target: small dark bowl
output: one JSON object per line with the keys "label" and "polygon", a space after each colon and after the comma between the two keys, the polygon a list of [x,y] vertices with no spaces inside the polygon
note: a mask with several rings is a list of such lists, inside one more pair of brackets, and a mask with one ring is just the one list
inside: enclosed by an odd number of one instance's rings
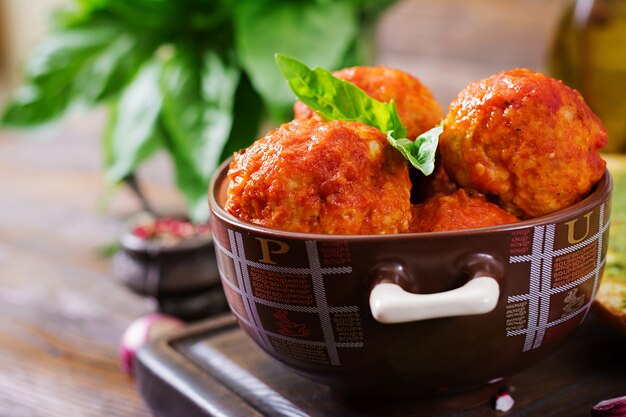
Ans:
{"label": "small dark bowl", "polygon": [[136,293],[156,299],[161,312],[189,321],[207,317],[224,312],[227,308],[222,289],[219,283],[219,278],[212,238],[208,236],[183,240],[173,245],[163,245],[154,241],[142,239],[127,232],[120,240],[122,250],[113,257],[113,273],[117,280]]}
{"label": "small dark bowl", "polygon": [[[448,232],[358,236],[307,234],[273,230],[240,221],[223,209],[227,184],[227,163],[215,175],[209,192],[212,225],[220,274],[229,305],[245,332],[269,355],[303,376],[343,390],[390,395],[428,396],[484,389],[540,361],[555,350],[583,321],[592,303],[602,275],[607,245],[610,212],[611,178],[607,171],[588,198],[564,210],[540,218],[502,226]],[[452,407],[468,406],[465,402]]]}

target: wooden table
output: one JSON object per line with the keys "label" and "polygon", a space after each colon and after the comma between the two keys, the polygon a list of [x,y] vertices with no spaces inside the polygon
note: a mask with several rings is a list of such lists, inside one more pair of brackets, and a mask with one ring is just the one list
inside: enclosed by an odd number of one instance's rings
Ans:
{"label": "wooden table", "polygon": [[[98,211],[99,201],[107,194],[99,169],[98,135],[102,117],[94,116],[64,124],[51,140],[44,141],[5,132],[0,135],[0,306],[0,416],[56,417],[81,416],[149,416],[131,381],[121,372],[117,358],[117,344],[121,334],[131,320],[151,310],[153,305],[121,288],[111,277],[109,259],[100,255],[100,250],[115,240],[122,228],[124,218],[140,209],[130,194],[122,189],[106,212]],[[149,193],[163,202],[175,197],[171,188],[157,185],[149,186]]]}
{"label": "wooden table", "polygon": [[[98,254],[100,250],[115,240],[122,230],[125,219],[140,209],[138,203],[125,188],[114,194],[108,194],[100,172],[99,135],[103,125],[103,116],[96,113],[63,123],[54,133],[30,133],[0,132],[0,321],[0,415],[16,417],[150,416],[135,390],[132,381],[120,372],[117,357],[117,342],[130,321],[155,308],[150,302],[129,293],[111,278],[109,259]],[[542,0],[486,0],[461,2],[450,0],[411,0],[397,4],[381,22],[379,37],[379,62],[415,72],[431,88],[445,107],[459,89],[470,81],[507,68],[522,66],[541,69],[548,39],[563,1],[549,2]],[[182,209],[180,200],[173,188],[166,160],[160,159],[141,172],[148,196],[161,210],[170,212]]]}

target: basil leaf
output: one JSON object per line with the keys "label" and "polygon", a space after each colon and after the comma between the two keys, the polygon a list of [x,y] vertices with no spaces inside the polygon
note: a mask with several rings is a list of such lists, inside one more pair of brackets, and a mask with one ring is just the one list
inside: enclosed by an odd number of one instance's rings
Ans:
{"label": "basil leaf", "polygon": [[28,83],[16,91],[14,98],[5,111],[2,124],[20,127],[35,125],[51,121],[67,112],[72,107],[80,105],[95,105],[120,92],[131,80],[142,63],[153,53],[155,46],[141,41],[131,32],[127,32],[115,22],[105,19],[97,19],[88,24],[53,33],[37,46],[25,67],[25,73]]}
{"label": "basil leaf", "polygon": [[118,182],[135,170],[138,165],[152,155],[161,145],[156,137],[157,123],[161,108],[162,101],[158,85],[160,66],[156,61],[148,61],[140,70],[137,75],[124,91],[118,103],[113,109],[111,123],[104,137],[105,155],[105,175],[110,182]]}
{"label": "basil leaf", "polygon": [[393,102],[383,103],[372,98],[353,84],[339,79],[323,68],[317,67],[313,71],[300,61],[281,54],[276,54],[276,62],[292,90],[299,99],[325,119],[332,120],[358,121],[386,132],[393,131],[396,137],[406,137],[406,129],[403,125]]}
{"label": "basil leaf", "polygon": [[110,0],[75,0],[81,7],[86,8],[98,8],[103,6],[110,2],[108,1]]}
{"label": "basil leaf", "polygon": [[209,210],[207,201],[208,193],[208,188],[207,181],[191,166],[189,155],[183,152],[174,142],[162,119],[159,123],[158,135],[169,155],[173,164],[175,182],[185,201],[189,217],[193,222],[203,222],[207,220],[209,216]]}
{"label": "basil leaf", "polygon": [[350,0],[355,6],[359,8],[363,17],[367,19],[371,19],[379,15],[386,9],[392,5],[397,0]]}
{"label": "basil leaf", "polygon": [[240,76],[240,71],[216,52],[209,51],[199,58],[190,51],[179,50],[165,65],[161,80],[161,86],[163,97],[163,121],[176,146],[189,157],[191,165],[207,182],[220,161],[222,150],[229,137],[233,121],[232,112],[235,94]]}
{"label": "basil leaf", "polygon": [[120,28],[108,21],[96,21],[86,25],[52,33],[46,37],[36,46],[26,64],[24,70],[26,78],[36,83],[44,83],[60,75],[68,76],[79,67],[87,61],[97,52],[107,46],[116,35]]}
{"label": "basil leaf", "polygon": [[393,131],[387,132],[388,142],[396,149],[416,168],[422,172],[426,176],[430,175],[434,170],[435,155],[439,137],[443,131],[443,123],[440,124],[429,130],[423,133],[414,141],[405,138],[395,139]]}
{"label": "basil leaf", "polygon": [[233,111],[233,123],[229,138],[223,148],[220,160],[223,161],[231,156],[236,152],[249,146],[257,138],[263,114],[263,104],[260,97],[251,84],[249,79],[246,74],[242,74],[235,96],[235,101]]}
{"label": "basil leaf", "polygon": [[97,54],[91,61],[77,76],[74,82],[75,88],[74,95],[86,105],[94,105],[102,102],[119,93],[133,78],[142,64],[154,53],[155,46],[141,40],[129,32],[120,31],[110,42],[108,46]]}
{"label": "basil leaf", "polygon": [[92,22],[90,26],[73,28],[50,34],[35,48],[25,67],[25,76],[27,83],[16,91],[4,112],[1,123],[5,125],[19,127],[37,125],[51,121],[65,113],[73,102],[76,92],[79,88],[74,87],[77,76],[85,65],[89,64],[93,57],[106,48],[118,32],[118,28],[106,22]]}
{"label": "basil leaf", "polygon": [[190,173],[180,172],[180,187],[194,216],[202,216],[204,212],[200,210],[198,204],[201,199],[206,206],[210,178],[221,160],[223,148],[227,142],[232,129],[235,94],[240,77],[240,72],[230,61],[214,51],[208,51],[202,56],[198,56],[190,49],[181,49],[165,64],[160,83],[163,96],[163,125],[170,141],[170,150],[176,164]]}
{"label": "basil leaf", "polygon": [[443,130],[443,123],[422,134],[414,141],[405,138],[406,134],[406,129],[402,123],[393,101],[385,103],[375,100],[351,83],[339,79],[326,70],[318,67],[312,70],[299,61],[281,54],[276,54],[276,62],[292,90],[298,98],[325,119],[332,120],[359,121],[387,133],[388,142],[396,149],[416,168],[426,175],[430,175],[434,170],[434,159],[439,137]]}
{"label": "basil leaf", "polygon": [[279,52],[298,57],[304,61],[335,69],[341,62],[343,55],[357,35],[357,13],[353,5],[345,1],[317,3],[309,0],[288,2],[284,1],[238,0],[235,11],[236,49],[241,63],[256,89],[269,107],[272,117],[276,120],[284,120],[290,113],[293,102],[293,96],[275,66],[274,53]]}
{"label": "basil leaf", "polygon": [[107,8],[111,11],[127,24],[140,29],[154,31],[154,34],[167,32],[169,28],[179,27],[180,22],[185,22],[184,15],[185,7],[181,0],[109,0],[107,2]]}

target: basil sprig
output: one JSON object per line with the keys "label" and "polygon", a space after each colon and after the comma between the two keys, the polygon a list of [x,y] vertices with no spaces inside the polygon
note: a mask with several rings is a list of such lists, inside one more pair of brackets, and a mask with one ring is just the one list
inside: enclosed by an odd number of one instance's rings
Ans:
{"label": "basil sprig", "polygon": [[387,133],[388,142],[396,149],[416,168],[426,175],[430,175],[434,170],[435,155],[438,144],[439,137],[443,131],[443,122],[433,128],[421,134],[413,141],[405,138],[395,139],[391,131]]}
{"label": "basil sprig", "polygon": [[350,83],[333,76],[328,70],[318,67],[312,70],[303,63],[295,59],[282,54],[276,54],[276,62],[291,89],[298,99],[327,120],[357,121],[376,128],[387,134],[388,142],[404,156],[411,164],[425,175],[429,175],[433,172],[435,155],[439,136],[443,130],[443,125],[441,124],[422,134],[414,142],[406,138],[406,127],[402,124],[394,102],[383,103],[370,97],[362,90]]}
{"label": "basil sprig", "polygon": [[66,0],[68,7],[55,11],[50,31],[32,52],[24,68],[24,84],[6,105],[0,102],[0,127],[31,128],[53,122],[73,112],[88,107],[105,106],[111,111],[103,137],[104,169],[108,183],[113,186],[125,180],[158,152],[165,153],[170,159],[176,185],[187,204],[189,216],[196,221],[205,221],[209,214],[207,199],[209,181],[221,161],[253,142],[266,117],[271,115],[275,122],[288,121],[294,98],[274,62],[274,52],[282,52],[329,68],[367,63],[371,44],[368,36],[384,9],[396,0]]}

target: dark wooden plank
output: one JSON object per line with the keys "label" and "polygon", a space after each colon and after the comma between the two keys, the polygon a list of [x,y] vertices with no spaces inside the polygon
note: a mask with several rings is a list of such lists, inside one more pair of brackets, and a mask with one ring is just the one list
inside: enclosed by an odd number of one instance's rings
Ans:
{"label": "dark wooden plank", "polygon": [[[201,370],[170,343],[171,338],[166,338],[159,341],[152,346],[140,351],[138,356],[136,369],[139,389],[147,403],[162,417],[171,416],[200,417],[214,416],[225,417],[257,417],[266,416],[220,382],[215,376]],[[232,331],[235,327],[231,316],[226,315],[184,330],[184,334],[214,334]],[[186,378],[179,378],[183,374]]]}
{"label": "dark wooden plank", "polygon": [[98,254],[100,248],[114,240],[122,228],[124,218],[138,208],[130,193],[122,192],[107,213],[98,210],[98,198],[106,191],[99,169],[98,135],[102,118],[96,116],[66,124],[48,141],[32,140],[32,136],[6,132],[0,135],[0,290],[0,416],[145,416],[149,414],[135,390],[133,382],[121,372],[117,358],[117,344],[123,331],[133,319],[153,309],[153,305],[121,288],[111,277],[109,261]]}
{"label": "dark wooden plank", "polygon": [[[316,417],[358,417],[391,415],[384,412],[373,412],[371,407],[359,411],[337,402],[329,388],[296,375],[266,355],[234,324],[234,320],[223,318],[217,321],[212,320],[174,336],[147,351],[142,359],[144,370],[156,366],[172,371],[161,373],[172,392],[183,396],[183,401],[178,403],[178,412],[185,414],[189,401],[184,393],[193,385],[195,394],[207,399],[218,398],[215,393],[226,389],[240,399],[239,403],[231,399],[229,403],[211,402],[218,410],[231,411],[230,404],[248,404],[266,416],[298,415]],[[624,395],[626,391],[626,362],[623,357],[626,346],[626,338],[602,325],[592,316],[559,351],[546,360],[510,379],[516,405],[507,415],[511,417],[545,417],[550,416],[587,417],[591,406],[604,399]],[[486,404],[468,410],[449,413],[446,417],[473,417],[502,415]],[[220,383],[200,386],[194,381],[208,374]],[[142,385],[154,385],[155,375],[148,375],[142,379]],[[218,415],[205,410],[205,414],[189,414],[207,416]],[[174,417],[174,414],[163,413],[162,417]],[[377,404],[375,399],[368,407]]]}

